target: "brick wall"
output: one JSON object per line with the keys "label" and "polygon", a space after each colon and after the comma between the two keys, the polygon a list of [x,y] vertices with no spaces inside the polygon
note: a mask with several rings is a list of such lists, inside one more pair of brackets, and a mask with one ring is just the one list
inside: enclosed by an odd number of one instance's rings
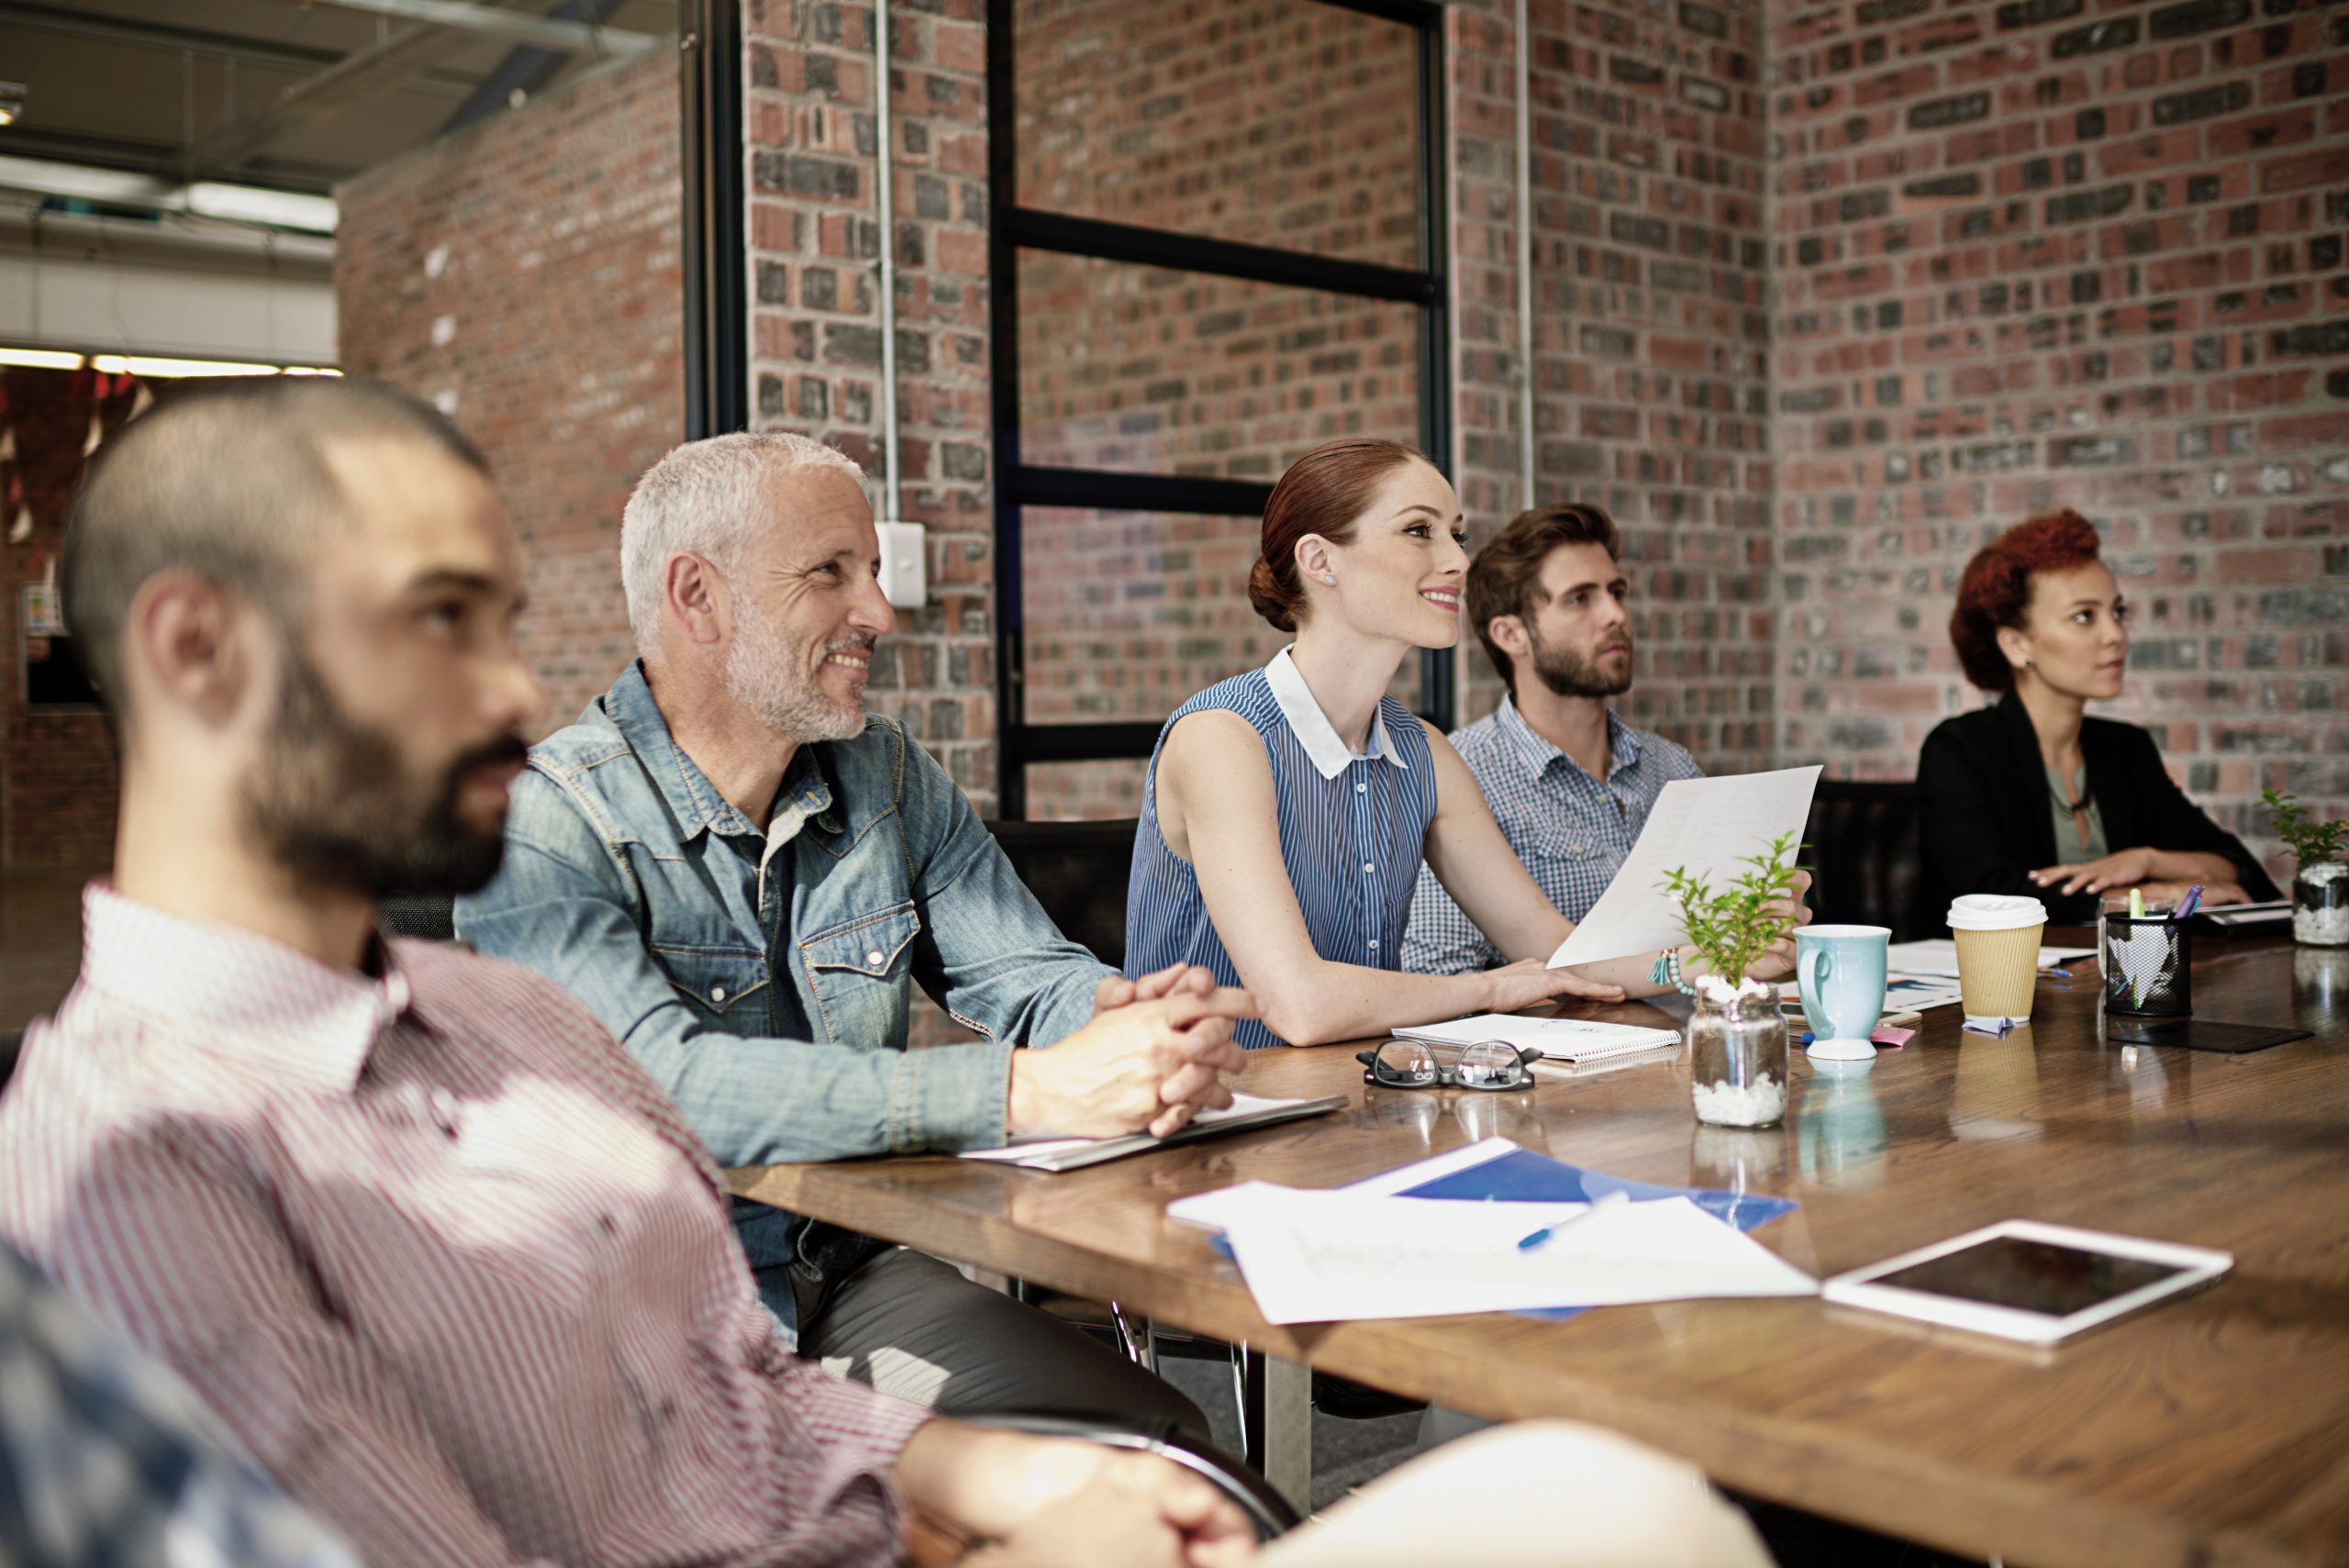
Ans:
{"label": "brick wall", "polygon": [[582,81],[380,166],[343,186],[336,282],[344,368],[384,379],[438,403],[459,420],[488,456],[529,552],[530,604],[519,633],[550,692],[547,728],[569,723],[634,653],[618,583],[618,538],[621,509],[634,479],[682,438],[684,422],[677,61],[664,50]]}
{"label": "brick wall", "polygon": [[[1625,6],[1535,0],[1529,6],[1535,505],[1570,498],[1601,503],[1622,526],[1636,607],[1637,683],[1623,706],[1630,717],[1689,746],[1716,772],[1771,764],[1773,535],[1768,430],[1761,9],[1754,2]],[[1453,12],[1460,477],[1478,544],[1522,506],[1517,409],[1514,17],[1508,7]],[[1500,691],[1480,648],[1466,657],[1471,684],[1462,717],[1488,712]]]}
{"label": "brick wall", "polygon": [[[987,812],[995,802],[993,556],[989,471],[985,60],[983,0],[918,0],[893,8],[892,143],[902,519],[927,525],[930,599],[922,609],[898,611],[898,628],[875,662],[868,704],[900,719]],[[752,367],[757,428],[797,429],[833,443],[868,467],[879,503],[882,428],[877,145],[871,7],[821,0],[745,0]]]}
{"label": "brick wall", "polygon": [[1776,372],[1784,603],[1779,648],[1781,755],[1826,758],[1836,773],[1906,777],[1922,735],[1943,716],[1981,700],[1959,677],[1944,630],[1957,571],[1987,537],[2034,512],[2072,506],[2098,523],[2138,619],[2128,691],[2112,714],[2153,726],[2176,775],[2221,820],[2256,839],[2265,826],[2248,805],[2266,782],[2338,803],[2349,785],[2349,16],[2288,0],[2159,0],[2086,6],[2079,0],[1847,0],[1774,17]]}
{"label": "brick wall", "polygon": [[111,861],[118,793],[117,753],[105,719],[96,712],[28,708],[19,679],[19,590],[46,581],[63,538],[65,521],[82,473],[94,412],[108,432],[128,418],[137,387],[128,377],[102,377],[93,373],[10,368],[0,372],[0,429],[6,430],[6,461],[0,462],[0,539],[6,539],[22,517],[30,520],[26,539],[0,543],[0,653],[6,653],[5,698],[0,698],[0,866],[101,867]]}

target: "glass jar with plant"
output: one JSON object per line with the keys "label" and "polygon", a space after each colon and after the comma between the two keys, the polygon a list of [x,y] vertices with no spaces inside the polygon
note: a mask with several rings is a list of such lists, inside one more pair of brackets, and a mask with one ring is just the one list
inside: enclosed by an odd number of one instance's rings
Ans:
{"label": "glass jar with plant", "polygon": [[2349,820],[2315,822],[2295,795],[2266,786],[2262,798],[2272,818],[2276,833],[2291,848],[2297,862],[2293,888],[2294,931],[2298,942],[2318,946],[2349,945],[2349,863],[2343,863],[2343,851],[2349,848]]}
{"label": "glass jar with plant", "polygon": [[1695,1115],[1700,1122],[1727,1127],[1767,1128],[1782,1120],[1788,1095],[1789,1030],[1779,1008],[1776,986],[1745,977],[1752,965],[1795,927],[1797,917],[1777,909],[1795,907],[1796,838],[1790,833],[1741,863],[1748,868],[1718,890],[1680,868],[1665,873],[1664,888],[1680,905],[1687,940],[1695,949],[1703,973],[1695,980],[1697,1006],[1687,1029]]}

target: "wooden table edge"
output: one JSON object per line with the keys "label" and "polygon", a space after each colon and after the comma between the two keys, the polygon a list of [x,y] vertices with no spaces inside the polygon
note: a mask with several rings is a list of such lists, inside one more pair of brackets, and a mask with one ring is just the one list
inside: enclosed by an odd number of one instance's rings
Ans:
{"label": "wooden table edge", "polygon": [[[2234,1529],[2199,1536],[2165,1519],[2009,1477],[1990,1484],[1970,1473],[1949,1478],[1936,1490],[1974,1495],[1921,1515],[1908,1489],[1924,1478],[1915,1460],[1899,1462],[1894,1451],[1808,1454],[1810,1444],[1799,1428],[1754,1418],[1723,1419],[1693,1443],[1686,1418],[1614,1388],[1573,1385],[1572,1410],[1482,1407],[1470,1413],[1496,1419],[1554,1417],[1589,1421],[1676,1454],[1726,1487],[1947,1551],[2048,1568],[2103,1568],[2119,1562],[2139,1568],[2310,1568],[2321,1560],[2298,1557],[2265,1539]],[[827,1221],[1092,1300],[1112,1300],[1173,1326],[1344,1374],[1328,1351],[1378,1339],[1385,1325],[1377,1320],[1282,1328],[1263,1321],[1244,1284],[1235,1280],[1172,1281],[1152,1273],[1118,1275],[1128,1266],[1113,1254],[1023,1230],[993,1218],[930,1207],[914,1218],[870,1211],[852,1187],[848,1205],[822,1204]],[[746,1166],[725,1173],[730,1190],[743,1198],[803,1212],[806,1184],[846,1165]],[[1442,1398],[1436,1381],[1382,1375],[1378,1384],[1412,1398]],[[1052,1180],[1051,1176],[1007,1173],[1016,1179]],[[2018,1555],[2014,1543],[2025,1540],[2031,1555]],[[2027,1519],[2029,1531],[2002,1528]]]}

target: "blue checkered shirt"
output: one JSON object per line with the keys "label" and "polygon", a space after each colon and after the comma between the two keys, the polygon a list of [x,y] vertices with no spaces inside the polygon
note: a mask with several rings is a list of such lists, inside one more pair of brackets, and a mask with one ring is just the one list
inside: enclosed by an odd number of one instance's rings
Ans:
{"label": "blue checkered shirt", "polygon": [[203,1562],[246,1568],[357,1568],[346,1547],[223,1444],[195,1398],[173,1374],[112,1333],[11,1248],[0,1246],[0,1562],[50,1568],[156,1568]]}
{"label": "blue checkered shirt", "polygon": [[[1507,695],[1494,714],[1451,734],[1451,740],[1475,778],[1507,840],[1544,893],[1568,918],[1579,921],[1601,895],[1637,839],[1662,788],[1669,781],[1704,776],[1688,751],[1659,736],[1628,725],[1610,710],[1608,719],[1612,764],[1603,784],[1529,726]],[[1498,966],[1503,957],[1422,866],[1402,950],[1406,971],[1440,973],[1469,973]]]}

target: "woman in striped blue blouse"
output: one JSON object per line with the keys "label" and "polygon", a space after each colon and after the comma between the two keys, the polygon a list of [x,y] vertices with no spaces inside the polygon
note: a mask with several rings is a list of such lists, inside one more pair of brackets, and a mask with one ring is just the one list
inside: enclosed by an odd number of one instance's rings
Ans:
{"label": "woman in striped blue blouse", "polygon": [[[1527,873],[1496,824],[1472,774],[1443,735],[1385,693],[1407,653],[1456,644],[1466,558],[1462,508],[1448,482],[1423,455],[1401,442],[1352,438],[1315,449],[1284,473],[1268,502],[1249,595],[1260,614],[1297,639],[1266,666],[1208,687],[1178,708],[1162,730],[1147,779],[1128,900],[1128,973],[1194,962],[1255,994],[1264,1020],[1238,1025],[1233,1037],[1246,1046],[1328,1043],[1478,1011],[1510,1011],[1560,996],[1610,1001],[1659,993],[1660,954],[1553,971],[1543,962],[1573,929]],[[1462,908],[1512,962],[1481,973],[1428,975],[1399,973],[1401,943],[1422,859]],[[1772,979],[1791,971],[1790,940],[1756,965],[1756,976]]]}

